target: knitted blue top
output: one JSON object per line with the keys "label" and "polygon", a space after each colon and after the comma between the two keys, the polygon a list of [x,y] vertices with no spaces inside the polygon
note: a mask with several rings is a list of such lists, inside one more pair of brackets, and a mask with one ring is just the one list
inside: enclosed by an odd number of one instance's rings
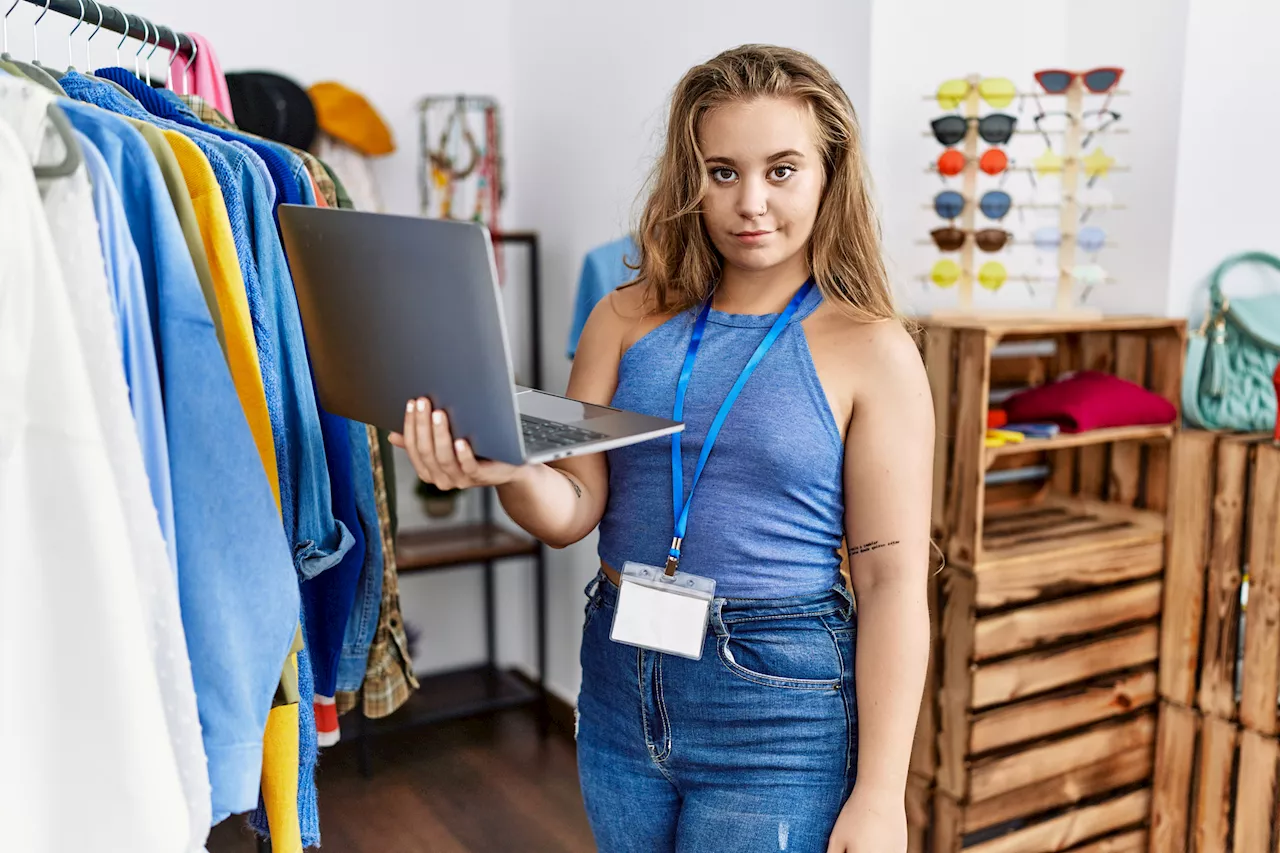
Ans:
{"label": "knitted blue top", "polygon": [[[727,417],[693,498],[679,569],[717,580],[717,595],[730,598],[780,598],[828,590],[840,580],[840,546],[844,531],[843,442],[815,370],[801,322],[822,303],[821,292],[814,288],[750,378]],[[609,451],[609,502],[600,525],[599,556],[619,571],[628,560],[663,567],[673,534],[670,439],[664,438]],[[681,443],[686,497],[704,437],[728,391],[778,315],[740,315],[712,310],[688,386]],[[671,418],[677,383],[697,314],[692,309],[670,320],[634,344],[621,358],[613,406],[656,416]]]}

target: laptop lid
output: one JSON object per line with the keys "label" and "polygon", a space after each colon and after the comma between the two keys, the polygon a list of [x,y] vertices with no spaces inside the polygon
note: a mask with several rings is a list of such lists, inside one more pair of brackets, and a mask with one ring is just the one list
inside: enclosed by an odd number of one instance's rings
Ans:
{"label": "laptop lid", "polygon": [[519,463],[525,458],[492,247],[488,232],[481,224],[281,204],[278,215],[285,248],[292,274],[320,404],[328,412],[397,432],[403,429],[406,401],[424,395],[447,411],[455,437],[469,439],[477,456]]}

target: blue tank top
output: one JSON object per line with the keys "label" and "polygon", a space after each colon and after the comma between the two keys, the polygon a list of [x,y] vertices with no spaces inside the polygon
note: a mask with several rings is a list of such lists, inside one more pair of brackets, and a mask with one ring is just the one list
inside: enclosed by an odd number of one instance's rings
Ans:
{"label": "blue tank top", "polygon": [[[718,596],[733,598],[780,598],[828,590],[839,578],[844,509],[843,443],[813,364],[801,323],[822,301],[820,290],[814,287],[750,378],[728,415],[694,495],[679,570],[716,579]],[[600,524],[599,557],[618,570],[627,560],[663,567],[673,534],[670,438],[663,438],[609,451],[609,500]],[[734,382],[778,315],[741,315],[711,310],[686,393],[682,453],[686,496],[709,425]],[[677,384],[696,316],[696,308],[674,317],[635,343],[621,358],[613,406],[669,419],[672,414]]]}

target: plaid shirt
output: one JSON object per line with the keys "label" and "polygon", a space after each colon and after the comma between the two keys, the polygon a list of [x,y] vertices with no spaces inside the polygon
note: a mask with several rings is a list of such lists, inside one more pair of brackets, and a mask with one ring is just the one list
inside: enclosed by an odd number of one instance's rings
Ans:
{"label": "plaid shirt", "polygon": [[[313,154],[277,142],[302,159],[309,174],[328,206],[333,207],[340,207],[340,199],[334,181],[326,167]],[[179,97],[196,115],[202,122],[221,129],[242,131],[223,114],[198,95],[180,95]]]}
{"label": "plaid shirt", "polygon": [[362,699],[362,712],[368,718],[386,717],[402,706],[419,684],[413,672],[399,604],[398,577],[382,459],[376,429],[369,425],[368,432],[384,557],[383,585],[379,621],[370,650],[364,683],[360,692],[339,692],[335,699],[340,714],[353,709]]}

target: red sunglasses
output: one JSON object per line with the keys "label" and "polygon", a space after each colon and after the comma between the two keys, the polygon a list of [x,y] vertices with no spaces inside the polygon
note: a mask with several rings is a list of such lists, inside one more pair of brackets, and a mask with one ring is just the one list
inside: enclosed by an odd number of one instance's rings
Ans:
{"label": "red sunglasses", "polygon": [[1111,91],[1116,87],[1123,73],[1123,69],[1118,67],[1102,67],[1080,72],[1057,69],[1047,69],[1036,72],[1034,76],[1037,81],[1048,94],[1060,94],[1065,92],[1076,78],[1082,79],[1085,88],[1095,94],[1103,94]]}

